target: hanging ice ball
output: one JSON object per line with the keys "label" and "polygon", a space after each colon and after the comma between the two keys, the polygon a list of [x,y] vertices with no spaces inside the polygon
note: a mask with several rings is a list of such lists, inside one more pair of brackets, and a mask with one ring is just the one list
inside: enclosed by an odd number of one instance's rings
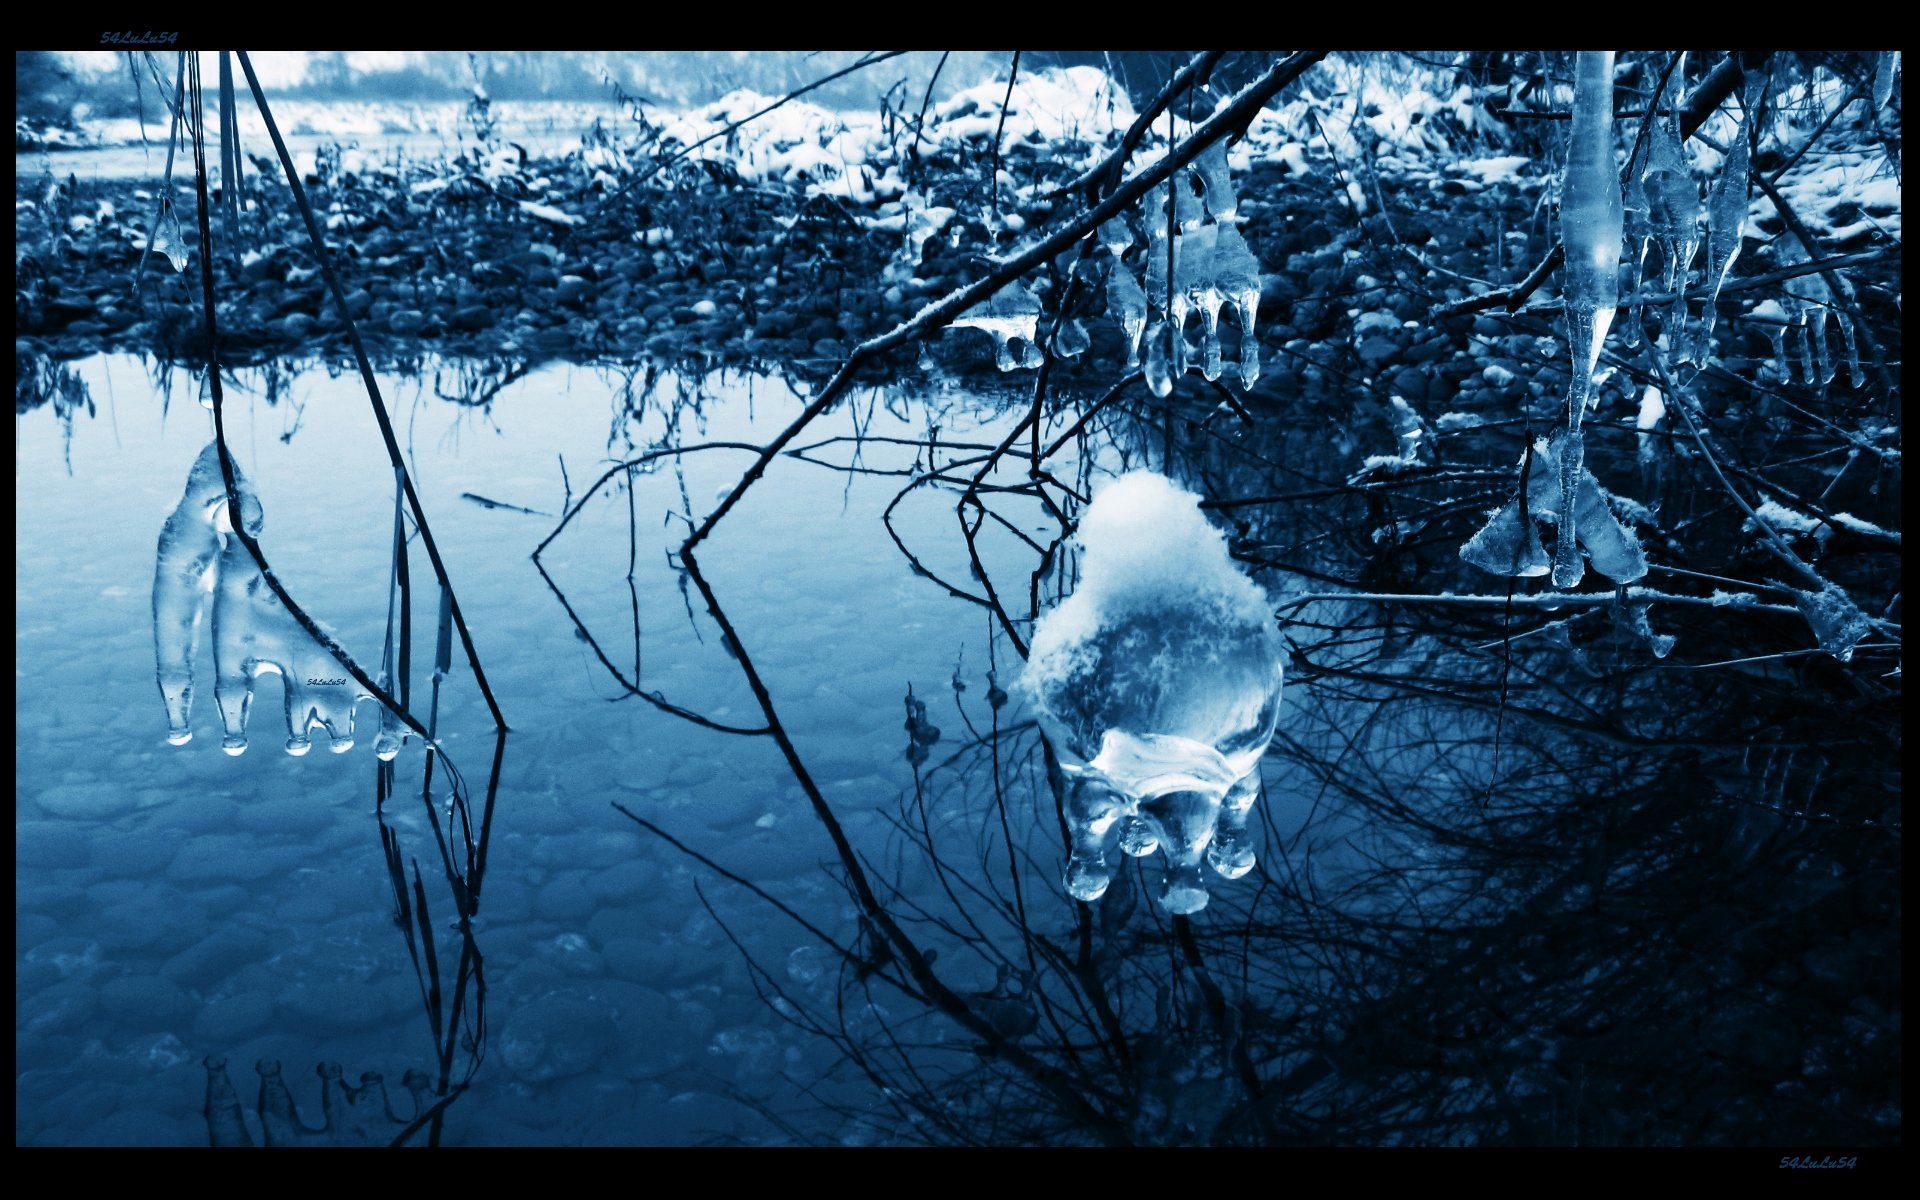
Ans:
{"label": "hanging ice ball", "polygon": [[1076,534],[1083,553],[1079,588],[1038,622],[1022,684],[1069,780],[1068,821],[1072,844],[1065,886],[1078,900],[1097,900],[1111,883],[1113,848],[1141,857],[1161,850],[1167,859],[1161,904],[1173,913],[1192,913],[1209,900],[1199,865],[1202,858],[1227,879],[1245,875],[1255,863],[1245,824],[1259,785],[1258,765],[1277,723],[1282,679],[1281,643],[1267,596],[1233,564],[1224,536],[1201,514],[1198,497],[1150,470],[1122,475],[1097,493]]}

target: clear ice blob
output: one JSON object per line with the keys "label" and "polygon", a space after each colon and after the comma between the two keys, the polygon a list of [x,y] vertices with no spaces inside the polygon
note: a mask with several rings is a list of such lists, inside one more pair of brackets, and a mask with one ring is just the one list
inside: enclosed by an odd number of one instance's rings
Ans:
{"label": "clear ice blob", "polygon": [[1154,472],[1138,471],[1115,480],[1096,495],[1076,535],[1083,552],[1080,588],[1039,620],[1022,684],[1068,779],[1067,815],[1071,842],[1065,887],[1079,901],[1098,900],[1113,878],[1112,852],[1165,857],[1160,903],[1170,913],[1192,913],[1208,902],[1202,859],[1218,874],[1237,879],[1255,864],[1245,825],[1259,782],[1259,763],[1277,723],[1282,681],[1282,646],[1266,594],[1234,566],[1224,536],[1205,520],[1197,497]]}
{"label": "clear ice blob", "polygon": [[1460,550],[1461,558],[1478,568],[1503,577],[1534,577],[1547,574],[1550,568],[1549,560],[1532,521],[1522,519],[1518,499],[1508,502],[1493,513],[1490,519]]}
{"label": "clear ice blob", "polygon": [[1090,344],[1090,336],[1082,323],[1075,317],[1062,323],[1055,335],[1054,350],[1059,357],[1070,360],[1077,358],[1087,350]]}
{"label": "clear ice blob", "polygon": [[[280,674],[283,684],[290,755],[310,751],[313,725],[325,726],[335,753],[352,747],[355,703],[369,696],[330,652],[307,632],[274,595],[233,526],[217,443],[208,443],[192,466],[182,498],[166,521],[157,544],[153,596],[156,678],[167,713],[169,742],[178,746],[190,741],[196,646],[199,627],[211,607],[216,700],[223,718],[225,750],[234,755],[244,752],[255,678],[263,674]],[[265,523],[260,502],[235,463],[234,478],[241,526],[249,536],[257,536]],[[398,749],[399,721],[382,721],[383,749]]]}
{"label": "clear ice blob", "polygon": [[[208,443],[193,463],[182,498],[165,522],[158,541],[152,600],[157,680],[168,715],[168,742],[179,746],[192,740],[193,665],[199,630],[214,593],[223,533],[232,529],[217,443]],[[259,531],[263,518],[260,505],[236,464],[234,469],[242,520],[250,533]]]}
{"label": "clear ice blob", "polygon": [[1225,139],[1213,142],[1192,161],[1191,169],[1203,184],[1203,200],[1208,211],[1216,221],[1224,222],[1232,220],[1237,212],[1237,200],[1228,163]]}
{"label": "clear ice blob", "polygon": [[287,610],[274,593],[240,539],[229,537],[220,557],[214,611],[216,694],[225,729],[223,746],[230,755],[242,754],[248,745],[247,731],[257,677],[276,673],[282,680],[289,755],[305,755],[311,748],[311,733],[316,724],[326,727],[332,752],[345,753],[354,743],[354,706],[368,694],[325,647],[321,646]]}
{"label": "clear ice blob", "polygon": [[[1017,281],[1011,281],[986,300],[972,307],[951,322],[953,328],[977,328],[989,334],[994,340],[997,368],[1004,373],[1022,367],[1035,368],[1041,365],[1043,356],[1035,341],[1041,309],[1038,299]],[[1011,345],[1016,339],[1022,343],[1021,354],[1016,358]]]}

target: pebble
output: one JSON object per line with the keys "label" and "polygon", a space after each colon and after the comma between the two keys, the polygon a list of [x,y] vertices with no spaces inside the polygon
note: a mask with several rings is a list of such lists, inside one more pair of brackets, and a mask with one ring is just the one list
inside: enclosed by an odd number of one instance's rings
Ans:
{"label": "pebble", "polygon": [[100,1007],[123,1025],[144,1030],[163,1030],[188,1022],[198,1005],[185,991],[162,977],[154,975],[127,975],[108,981],[100,990]]}
{"label": "pebble", "polygon": [[659,870],[653,863],[645,859],[633,858],[605,868],[588,876],[585,887],[595,900],[603,902],[634,899],[651,891],[658,884]]}
{"label": "pebble", "polygon": [[88,837],[82,829],[64,822],[27,821],[16,824],[16,866],[54,868],[88,866],[91,856]]}
{"label": "pebble", "polygon": [[368,1028],[378,1024],[386,1017],[388,1007],[385,994],[372,983],[323,982],[292,987],[280,995],[279,1004],[301,1019],[329,1029],[350,1031]]}
{"label": "pebble", "polygon": [[405,309],[392,312],[387,321],[389,331],[394,334],[403,336],[420,332],[425,326],[426,318],[420,311],[411,309]]}
{"label": "pebble", "polygon": [[103,820],[123,815],[137,808],[137,798],[131,789],[104,781],[95,783],[55,785],[42,791],[32,798],[45,813],[62,818]]}
{"label": "pebble", "polygon": [[563,923],[584,920],[596,907],[593,896],[587,891],[580,872],[569,872],[540,888],[535,897],[533,908],[535,916],[542,920]]}
{"label": "pebble", "polygon": [[488,328],[494,323],[494,315],[487,306],[479,304],[472,304],[460,308],[453,313],[452,323],[455,328],[470,331],[476,331]]}
{"label": "pebble", "polygon": [[305,851],[297,847],[263,847],[257,838],[234,835],[208,834],[187,842],[175,857],[165,873],[170,881],[184,884],[247,881],[288,873],[305,862]]}
{"label": "pebble", "polygon": [[99,1008],[100,995],[93,987],[77,982],[62,982],[37,993],[16,1004],[16,1029],[42,1037],[75,1031],[87,1022]]}
{"label": "pebble", "polygon": [[676,955],[673,949],[648,938],[632,936],[612,939],[602,946],[601,955],[608,971],[617,978],[659,987],[672,985],[676,973]]}
{"label": "pebble", "polygon": [[517,1077],[532,1084],[583,1073],[594,1066],[619,1033],[607,1006],[583,994],[566,990],[551,992],[524,1005],[507,1017],[496,1036],[500,1061]]}
{"label": "pebble", "polygon": [[217,930],[167,961],[161,968],[161,975],[179,986],[201,991],[209,990],[245,965],[265,960],[269,953],[269,940],[263,932],[245,927],[228,927]]}

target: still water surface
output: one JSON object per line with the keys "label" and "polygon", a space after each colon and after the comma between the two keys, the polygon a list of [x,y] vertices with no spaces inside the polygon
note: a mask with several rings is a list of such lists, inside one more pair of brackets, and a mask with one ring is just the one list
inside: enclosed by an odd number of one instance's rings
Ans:
{"label": "still water surface", "polygon": [[[813,937],[628,821],[621,803],[779,896],[835,938],[857,941],[855,915],[830,868],[833,850],[772,741],[704,729],[633,696],[609,667],[718,724],[761,725],[759,710],[715,625],[668,555],[752,460],[740,449],[678,455],[602,490],[542,556],[551,588],[529,555],[605,468],[660,441],[764,443],[804,406],[801,394],[778,379],[645,377],[561,364],[538,369],[473,404],[500,377],[432,361],[381,384],[485,669],[510,724],[475,941],[485,960],[484,1059],[444,1126],[448,1144],[835,1140],[873,1089],[761,999],[733,939],[797,996],[832,985]],[[208,631],[201,631],[192,742],[170,747],[155,677],[150,602],[157,534],[212,430],[192,376],[108,356],[75,364],[95,403],[67,426],[49,405],[17,417],[17,1143],[205,1145],[203,1058],[222,1055],[251,1116],[257,1059],[279,1059],[304,1116],[318,1124],[317,1062],[383,1073],[404,1116],[403,1074],[433,1067],[433,1045],[380,844],[370,745],[378,706],[361,704],[357,747],[344,754],[285,755],[278,681],[263,676],[246,755],[222,755]],[[960,748],[967,722],[989,727],[987,670],[1009,684],[1018,661],[978,609],[914,572],[879,520],[938,429],[940,460],[998,442],[1016,418],[959,390],[861,393],[817,423],[802,442],[842,439],[777,463],[703,548],[700,562],[770,689],[800,753],[859,848],[909,888],[927,872],[900,853],[890,819],[915,786],[901,714],[909,685],[948,732],[929,769]],[[243,372],[227,403],[229,443],[265,508],[263,548],[291,593],[363,663],[377,667],[388,602],[393,480],[358,378],[312,368]],[[421,750],[409,743],[385,817],[426,882],[448,983],[460,946],[420,790]],[[438,728],[478,807],[495,743],[486,710],[456,647]],[[965,582],[970,567],[949,494],[925,488],[895,509],[894,525],[929,570]],[[980,539],[984,565],[1024,595],[1032,555],[1007,533]],[[430,670],[434,609],[431,576],[415,539],[417,676]],[[976,821],[962,787],[949,793],[944,820]],[[1044,832],[1030,777],[1008,782]],[[1035,845],[1035,871],[1057,872],[1058,847]],[[1044,541],[1051,525],[1035,505],[1031,535]],[[844,1107],[827,1114],[800,1084]]]}

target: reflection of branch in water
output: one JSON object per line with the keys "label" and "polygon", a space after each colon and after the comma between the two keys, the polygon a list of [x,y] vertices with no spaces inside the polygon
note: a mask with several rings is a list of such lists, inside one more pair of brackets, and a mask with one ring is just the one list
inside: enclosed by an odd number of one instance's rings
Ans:
{"label": "reflection of branch in water", "polygon": [[[201,254],[201,293],[208,352],[206,381],[212,407],[218,463],[224,508],[216,501],[210,511],[186,513],[196,537],[201,517],[226,516],[227,538],[217,570],[222,595],[215,608],[216,626],[223,624],[223,611],[245,603],[249,618],[264,613],[284,621],[268,602],[273,600],[317,648],[324,651],[385,706],[375,781],[376,819],[394,890],[397,920],[406,935],[436,1044],[439,1074],[435,1090],[442,1099],[424,1114],[418,1111],[394,1142],[405,1141],[424,1124],[430,1124],[429,1144],[439,1144],[447,1104],[463,1092],[484,1056],[485,1035],[483,961],[470,924],[477,910],[487,846],[504,756],[506,726],[477,659],[451,586],[405,468],[368,362],[297,176],[245,54],[240,58],[284,166],[328,283],[345,317],[395,476],[395,510],[390,607],[382,684],[376,684],[291,598],[273,574],[254,536],[262,519],[257,500],[245,492],[227,444],[212,266],[204,119],[198,56],[193,59],[188,75],[192,96],[192,127]],[[426,894],[416,861],[410,899],[400,860],[398,840],[385,823],[384,802],[392,792],[398,739],[389,737],[388,715],[417,731],[425,741],[421,797],[441,854],[443,868],[455,898],[462,949],[447,1008]],[[448,809],[449,835],[442,837],[433,799],[433,769],[441,748],[437,735],[440,686],[451,666],[451,634],[458,627],[476,680],[496,724],[496,744],[484,813],[476,836],[464,783],[449,759],[448,767],[452,796]],[[405,517],[409,515],[428,553],[439,584],[439,617],[431,705],[425,726],[410,709],[411,593]],[[272,630],[280,656],[271,662],[281,670],[289,703],[290,730],[301,688],[309,686],[339,687],[335,680],[297,684],[286,668],[304,669],[304,664],[288,660],[305,652],[297,631]],[[246,696],[233,712],[221,695],[230,746],[244,730],[254,656],[238,664],[249,673]],[[163,564],[156,569],[156,636],[164,584],[198,586],[201,580],[163,577],[166,538],[162,539]],[[233,112],[232,82],[222,55],[222,111]],[[233,632],[247,636],[249,649],[258,649],[258,629],[251,625],[239,630],[216,630],[216,644]],[[457,1049],[467,1052],[466,1076],[456,1085],[451,1077]],[[452,824],[457,817],[463,854],[458,863],[451,851]],[[209,1119],[212,1123],[213,1065],[209,1060]],[[192,479],[182,509],[191,509],[196,495]],[[322,1075],[336,1079],[340,1069],[322,1066]],[[417,916],[420,940],[416,945],[410,915]],[[397,682],[400,699],[386,691],[387,682]],[[203,494],[213,491],[210,478],[199,488]],[[352,699],[345,713],[351,735]],[[304,729],[292,730],[304,745]],[[351,1102],[358,1093],[348,1089],[345,1097]],[[191,654],[191,623],[186,647]],[[249,564],[237,553],[244,548]],[[290,1097],[285,1115],[292,1116]]]}

